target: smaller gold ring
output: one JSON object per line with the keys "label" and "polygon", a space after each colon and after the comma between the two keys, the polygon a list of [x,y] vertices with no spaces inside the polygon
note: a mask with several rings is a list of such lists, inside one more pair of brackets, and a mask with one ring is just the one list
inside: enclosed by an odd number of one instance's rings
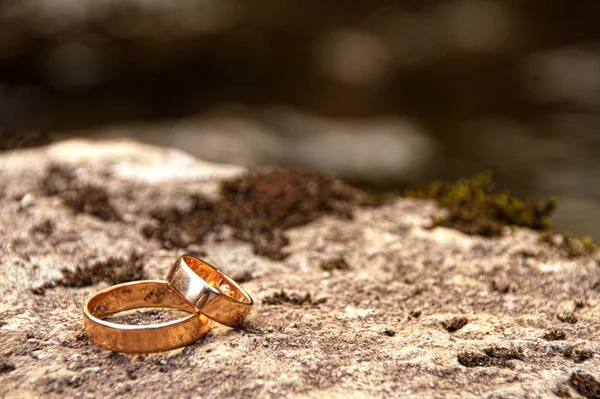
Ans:
{"label": "smaller gold ring", "polygon": [[217,322],[230,327],[235,327],[243,321],[250,311],[253,305],[253,301],[249,294],[233,280],[212,265],[200,259],[190,255],[183,255],[178,258],[171,267],[166,278],[168,283],[182,298],[195,307],[197,311]]}
{"label": "smaller gold ring", "polygon": [[[205,316],[198,314],[194,308],[173,291],[166,282],[155,280],[147,280],[114,285],[97,293],[89,299],[84,306],[83,311],[85,330],[91,342],[100,347],[108,350],[127,353],[145,353],[158,352],[178,348],[193,343],[207,333],[210,327],[210,322]],[[108,316],[124,311],[142,308],[168,308],[181,310],[192,314],[188,316],[177,320],[157,324],[145,325],[131,325],[115,323],[103,320]]]}

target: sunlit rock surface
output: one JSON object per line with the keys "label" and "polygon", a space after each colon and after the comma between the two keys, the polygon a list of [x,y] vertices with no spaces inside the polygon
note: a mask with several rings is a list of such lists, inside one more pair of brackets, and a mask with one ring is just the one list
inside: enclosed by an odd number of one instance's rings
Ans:
{"label": "sunlit rock surface", "polygon": [[[220,181],[244,174],[244,168],[201,162],[180,151],[120,141],[71,141],[37,149],[4,153],[0,162],[0,397],[110,397],[120,394],[143,397],[292,397],[296,398],[451,397],[565,397],[598,392],[600,336],[600,268],[597,260],[586,257],[570,259],[540,241],[537,233],[519,228],[499,238],[487,239],[442,228],[430,229],[431,217],[440,211],[432,203],[400,198],[380,207],[355,207],[352,220],[328,216],[287,231],[286,258],[279,262],[255,255],[251,246],[224,230],[186,248],[166,249],[163,242],[144,236],[144,226],[153,222],[150,210],[189,206],[189,195],[199,194],[218,199]],[[173,260],[184,251],[199,254],[242,282],[257,303],[246,324],[238,330],[215,326],[204,339],[184,349],[144,356],[126,356],[98,349],[89,343],[83,331],[81,307],[87,297],[108,285],[104,278],[162,278]],[[77,192],[73,187],[85,187],[94,193],[95,205],[63,195],[62,190]],[[132,320],[148,318],[134,313]]]}

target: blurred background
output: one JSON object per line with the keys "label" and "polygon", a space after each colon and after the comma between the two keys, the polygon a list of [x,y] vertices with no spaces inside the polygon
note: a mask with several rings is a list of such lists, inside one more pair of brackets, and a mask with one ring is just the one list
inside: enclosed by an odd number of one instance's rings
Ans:
{"label": "blurred background", "polygon": [[0,133],[6,143],[14,143],[25,137],[80,137],[101,138],[130,137],[149,143],[179,147],[205,160],[236,163],[249,166],[276,165],[324,169],[348,181],[377,190],[397,191],[409,184],[436,178],[453,179],[490,168],[501,186],[522,195],[541,198],[554,194],[561,200],[555,219],[555,230],[600,236],[600,114],[600,2],[596,0],[439,0],[372,1],[198,0],[1,0],[0,5]]}

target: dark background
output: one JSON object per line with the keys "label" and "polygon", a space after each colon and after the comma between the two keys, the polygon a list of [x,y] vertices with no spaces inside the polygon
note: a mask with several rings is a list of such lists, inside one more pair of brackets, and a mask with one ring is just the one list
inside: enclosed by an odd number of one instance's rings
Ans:
{"label": "dark background", "polygon": [[350,181],[383,190],[396,190],[415,182],[438,178],[454,179],[490,167],[501,185],[523,195],[541,198],[555,193],[561,201],[555,220],[556,230],[600,236],[600,188],[598,184],[600,145],[600,2],[595,0],[571,2],[556,0],[345,1],[121,0],[0,0],[0,132],[6,137],[47,134],[58,139],[77,136],[98,138],[131,137],[147,142],[178,147],[203,159],[254,166],[270,164],[324,169]]}

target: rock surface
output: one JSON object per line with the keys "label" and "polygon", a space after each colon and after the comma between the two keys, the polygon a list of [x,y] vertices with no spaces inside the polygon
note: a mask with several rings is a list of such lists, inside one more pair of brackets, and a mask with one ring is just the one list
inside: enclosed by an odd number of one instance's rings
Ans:
{"label": "rock surface", "polygon": [[[293,397],[297,398],[450,397],[524,398],[529,397],[598,397],[600,390],[600,268],[597,260],[589,257],[567,258],[527,229],[515,229],[500,238],[487,239],[444,228],[429,229],[432,216],[441,211],[429,202],[401,199],[376,207],[353,207],[353,219],[325,216],[303,226],[286,230],[285,260],[277,261],[255,255],[252,245],[238,239],[226,228],[184,248],[167,248],[159,240],[144,236],[144,226],[153,223],[151,209],[185,206],[189,195],[196,194],[218,199],[220,181],[244,174],[243,168],[205,163],[178,151],[119,141],[107,142],[67,141],[43,148],[5,153],[0,158],[0,397],[111,397],[121,394],[137,397]],[[205,338],[184,349],[136,357],[108,352],[92,346],[83,332],[81,307],[87,297],[114,282],[143,278],[162,278],[173,260],[184,251],[199,254],[239,280],[255,299],[256,307],[241,330],[215,326]],[[128,316],[133,321],[170,317],[162,312],[138,312]],[[65,184],[47,171],[58,166],[70,174]],[[85,191],[79,198],[73,184]]]}

